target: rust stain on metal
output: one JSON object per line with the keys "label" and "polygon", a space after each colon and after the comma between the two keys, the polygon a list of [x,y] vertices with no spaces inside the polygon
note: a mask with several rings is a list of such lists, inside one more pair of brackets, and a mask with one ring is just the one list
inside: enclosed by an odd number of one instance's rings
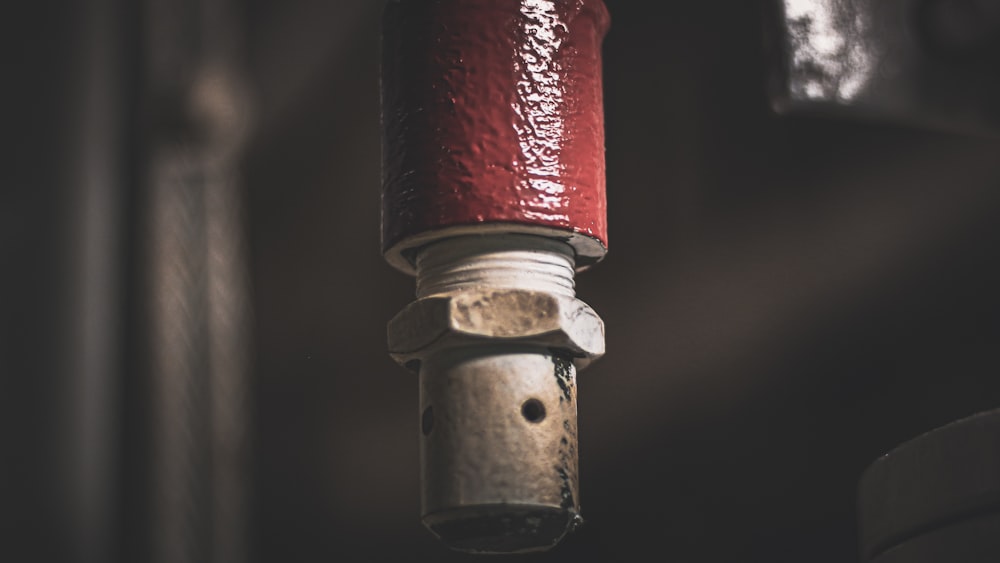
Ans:
{"label": "rust stain on metal", "polygon": [[573,511],[578,518],[579,507],[573,491],[577,488],[577,452],[576,445],[578,440],[575,423],[576,406],[574,402],[575,380],[575,370],[570,360],[560,355],[552,355],[553,373],[560,392],[559,401],[565,417],[562,421],[563,436],[559,440],[558,454],[559,464],[554,467],[560,481],[560,506],[565,509]]}
{"label": "rust stain on metal", "polygon": [[555,354],[552,358],[554,366],[554,374],[558,385],[562,393],[560,400],[560,404],[564,401],[568,403],[572,401],[572,391],[574,384],[574,371],[570,360]]}

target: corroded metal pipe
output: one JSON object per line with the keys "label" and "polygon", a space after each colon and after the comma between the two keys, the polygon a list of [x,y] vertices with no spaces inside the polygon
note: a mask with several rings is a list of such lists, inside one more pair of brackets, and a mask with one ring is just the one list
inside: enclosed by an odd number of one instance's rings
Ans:
{"label": "corroded metal pipe", "polygon": [[604,353],[602,320],[574,292],[574,274],[603,258],[607,247],[600,44],[610,22],[602,0],[401,0],[387,4],[384,25],[383,96],[383,251],[390,264],[417,277],[417,298],[388,324],[390,354],[402,364],[419,373],[421,404],[421,510],[424,523],[451,547],[466,551],[500,553],[545,550],[580,523],[576,421],[576,371]]}

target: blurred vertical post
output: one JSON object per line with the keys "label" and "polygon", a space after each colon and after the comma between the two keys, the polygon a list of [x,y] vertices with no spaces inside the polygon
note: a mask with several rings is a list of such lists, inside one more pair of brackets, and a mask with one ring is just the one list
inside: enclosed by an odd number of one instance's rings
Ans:
{"label": "blurred vertical post", "polygon": [[121,244],[125,165],[128,154],[123,145],[125,119],[121,110],[126,103],[123,56],[117,52],[124,40],[121,27],[125,20],[121,4],[115,0],[90,0],[82,17],[86,22],[82,60],[81,85],[78,95],[78,128],[76,132],[74,157],[77,189],[70,189],[67,200],[75,211],[71,225],[71,261],[73,270],[72,325],[73,334],[66,373],[70,376],[66,390],[73,396],[70,421],[75,427],[75,439],[68,443],[74,484],[74,527],[78,561],[98,563],[112,558],[116,516],[113,509],[119,497],[114,485],[117,476],[118,456],[115,429],[121,412],[117,409],[121,342]]}
{"label": "blurred vertical post", "polygon": [[151,513],[149,536],[152,561],[163,563],[209,562],[236,563],[246,560],[248,382],[250,309],[239,161],[251,121],[250,106],[242,69],[241,15],[234,0],[147,0],[145,18],[144,115],[150,119],[143,176],[145,183],[145,256],[151,412]]}
{"label": "blurred vertical post", "polygon": [[4,132],[13,143],[4,164],[0,203],[0,295],[0,444],[0,560],[106,562],[115,557],[118,449],[114,434],[119,422],[117,386],[120,381],[122,212],[127,149],[124,143],[126,94],[121,74],[126,50],[124,28],[128,7],[120,0],[91,0],[75,3],[18,3],[5,10],[7,49]]}

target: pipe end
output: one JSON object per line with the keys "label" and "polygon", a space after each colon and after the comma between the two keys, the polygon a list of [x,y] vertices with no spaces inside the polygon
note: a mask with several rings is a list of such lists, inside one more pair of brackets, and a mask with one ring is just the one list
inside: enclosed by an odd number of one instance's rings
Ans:
{"label": "pipe end", "polygon": [[582,519],[575,510],[545,505],[516,505],[497,504],[464,507],[431,513],[422,517],[426,527],[452,549],[463,552],[485,554],[509,554],[547,551],[559,543],[564,537],[582,524]]}

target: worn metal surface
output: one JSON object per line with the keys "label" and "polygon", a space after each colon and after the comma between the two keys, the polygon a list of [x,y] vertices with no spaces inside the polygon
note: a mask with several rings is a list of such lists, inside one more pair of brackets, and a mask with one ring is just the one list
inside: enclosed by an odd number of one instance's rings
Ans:
{"label": "worn metal surface", "polygon": [[495,345],[486,349],[466,348],[444,350],[427,358],[420,367],[421,443],[421,504],[424,523],[448,544],[462,550],[482,552],[518,552],[549,548],[579,522],[579,510],[575,368],[566,358],[550,353],[544,348]]}
{"label": "worn metal surface", "polygon": [[486,289],[465,291],[454,295],[440,295],[423,298],[411,303],[390,321],[388,329],[390,354],[402,364],[430,356],[439,349],[480,344],[489,340],[514,344],[528,342],[541,347],[558,350],[574,360],[580,368],[604,354],[604,328],[601,319],[587,304],[577,299],[541,292],[521,290]]}
{"label": "worn metal surface", "polygon": [[486,287],[546,292],[571,298],[575,296],[574,268],[575,264],[574,252],[571,246],[559,240],[544,237],[512,234],[502,235],[456,237],[421,248],[417,258],[418,271],[416,292],[418,298]]}
{"label": "worn metal surface", "polygon": [[987,0],[782,0],[776,2],[773,67],[771,93],[773,106],[781,113],[808,113],[885,119],[920,126],[995,136],[1000,134],[1000,62],[1000,4]]}
{"label": "worn metal surface", "polygon": [[[859,512],[861,558],[867,561],[890,549],[930,533],[985,514],[1000,513],[1000,409],[972,416],[927,433],[900,446],[873,463],[862,477],[859,488]],[[967,532],[972,534],[983,524],[976,524]],[[941,532],[942,537],[952,537],[950,532]],[[993,530],[1000,537],[1000,527]],[[886,559],[898,562],[905,559]]]}
{"label": "worn metal surface", "polygon": [[414,367],[423,359],[443,349],[480,345],[486,342],[501,344],[529,343],[538,347],[555,350],[573,360],[578,369],[604,354],[604,325],[598,315],[585,303],[575,298],[573,250],[561,241],[534,236],[504,234],[457,237],[438,242],[422,249],[417,260],[417,299],[397,314],[388,324],[389,353],[401,364]]}
{"label": "worn metal surface", "polygon": [[421,511],[425,525],[450,546],[463,551],[502,553],[544,550],[554,545],[580,522],[576,420],[576,371],[604,353],[603,321],[583,302],[575,298],[573,249],[560,241],[521,235],[460,237],[439,242],[423,249],[417,259],[418,299],[393,318],[388,327],[390,353],[398,362],[419,373],[421,420]]}

